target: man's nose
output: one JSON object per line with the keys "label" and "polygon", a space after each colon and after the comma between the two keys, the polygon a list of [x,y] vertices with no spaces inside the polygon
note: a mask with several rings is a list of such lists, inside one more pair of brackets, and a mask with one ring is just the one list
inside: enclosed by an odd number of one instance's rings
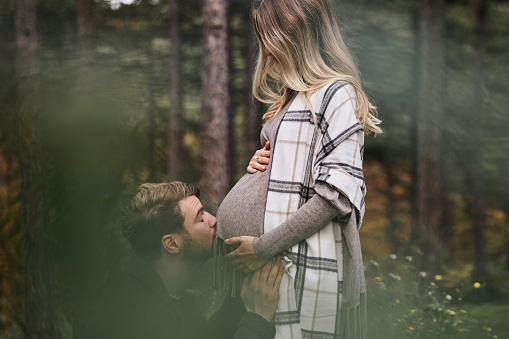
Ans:
{"label": "man's nose", "polygon": [[211,228],[216,226],[217,220],[213,215],[209,214],[209,227],[211,227]]}

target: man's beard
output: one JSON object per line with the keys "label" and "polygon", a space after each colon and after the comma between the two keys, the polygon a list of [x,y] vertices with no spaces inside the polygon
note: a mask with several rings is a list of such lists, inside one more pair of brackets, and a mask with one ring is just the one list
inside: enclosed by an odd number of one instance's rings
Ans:
{"label": "man's beard", "polygon": [[189,234],[185,234],[183,237],[184,243],[184,249],[183,253],[186,260],[203,262],[204,261],[211,257],[213,253],[213,249],[212,244],[209,245],[205,244],[201,244],[193,240]]}

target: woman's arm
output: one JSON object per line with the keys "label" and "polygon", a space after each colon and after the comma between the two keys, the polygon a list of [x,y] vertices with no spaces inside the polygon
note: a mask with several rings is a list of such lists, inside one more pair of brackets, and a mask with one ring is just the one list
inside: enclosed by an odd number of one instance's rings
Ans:
{"label": "woman's arm", "polygon": [[[336,206],[320,195],[316,194],[283,223],[279,226],[271,231],[262,235],[258,238],[255,238],[253,242],[254,249],[261,258],[267,260],[277,254],[289,248],[316,233],[324,227],[332,220],[339,215],[342,217],[351,214],[351,206],[348,199],[325,184],[331,192],[326,192],[330,195],[335,195],[337,200]],[[322,190],[327,190],[327,188],[322,188]]]}

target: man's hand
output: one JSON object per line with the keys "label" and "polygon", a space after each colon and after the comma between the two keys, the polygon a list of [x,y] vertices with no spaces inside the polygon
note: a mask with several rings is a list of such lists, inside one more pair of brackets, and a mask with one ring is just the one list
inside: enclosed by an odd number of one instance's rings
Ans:
{"label": "man's hand", "polygon": [[260,269],[255,272],[252,276],[248,275],[244,278],[240,295],[248,312],[253,312],[263,317],[270,323],[273,319],[278,306],[279,296],[279,289],[284,271],[283,266],[281,266],[282,259],[279,255],[274,262],[270,260]]}
{"label": "man's hand", "polygon": [[257,255],[254,249],[253,243],[254,237],[248,236],[241,236],[239,237],[233,237],[225,240],[225,243],[229,245],[240,245],[234,251],[224,256],[224,259],[227,260],[234,266],[238,269],[247,273],[255,271],[264,265],[266,261]]}
{"label": "man's hand", "polygon": [[251,160],[247,168],[247,172],[251,174],[255,173],[259,171],[264,171],[266,170],[266,166],[269,162],[270,154],[270,143],[271,142],[267,141],[264,147],[264,148],[257,150]]}

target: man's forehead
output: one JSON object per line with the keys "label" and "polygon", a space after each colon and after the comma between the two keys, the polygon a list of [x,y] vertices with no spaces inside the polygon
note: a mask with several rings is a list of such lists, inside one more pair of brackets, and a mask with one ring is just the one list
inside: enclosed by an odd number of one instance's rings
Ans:
{"label": "man's forehead", "polygon": [[181,209],[184,216],[184,217],[188,215],[189,214],[193,214],[189,217],[194,217],[197,211],[204,207],[203,206],[200,200],[195,195],[191,195],[191,196],[186,197],[179,202],[179,205]]}

